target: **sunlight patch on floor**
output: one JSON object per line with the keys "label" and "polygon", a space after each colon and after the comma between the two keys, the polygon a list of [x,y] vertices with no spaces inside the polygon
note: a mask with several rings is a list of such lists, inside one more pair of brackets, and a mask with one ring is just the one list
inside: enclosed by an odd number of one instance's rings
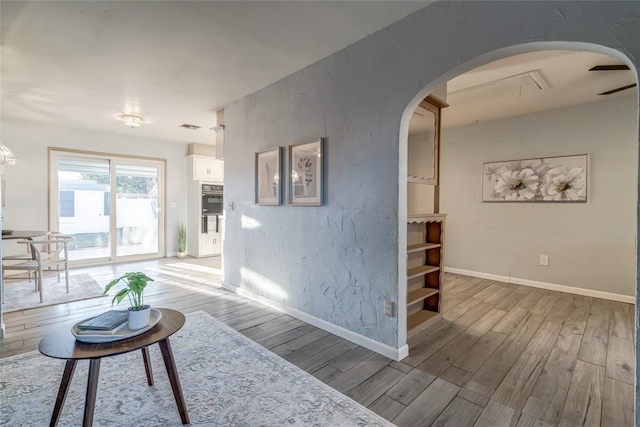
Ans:
{"label": "sunlight patch on floor", "polygon": [[217,285],[207,285],[212,287],[209,289],[201,286],[189,284],[189,283],[176,282],[175,285],[187,290],[204,295],[211,296],[219,297],[223,299],[232,300],[237,300],[238,296],[234,296],[227,291],[222,289],[221,284]]}
{"label": "sunlight patch on floor", "polygon": [[183,269],[173,270],[168,269],[165,267],[158,267],[154,268],[148,268],[147,270],[156,272],[160,274],[174,278],[182,279],[200,282],[207,282],[213,280],[221,280],[221,274],[212,274],[212,277],[202,277],[202,273],[195,275],[186,273],[182,273]]}
{"label": "sunlight patch on floor", "polygon": [[183,262],[179,262],[175,263],[169,264],[163,267],[178,268],[182,270],[186,270],[193,271],[200,273],[209,273],[218,275],[222,276],[222,269],[211,267],[194,264]]}

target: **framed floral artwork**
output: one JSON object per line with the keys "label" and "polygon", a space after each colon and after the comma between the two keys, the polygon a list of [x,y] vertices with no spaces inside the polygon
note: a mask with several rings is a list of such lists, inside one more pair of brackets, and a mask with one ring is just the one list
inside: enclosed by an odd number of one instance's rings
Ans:
{"label": "framed floral artwork", "polygon": [[587,202],[587,181],[588,154],[568,156],[483,163],[482,202]]}
{"label": "framed floral artwork", "polygon": [[281,146],[255,153],[255,202],[257,205],[276,206],[281,204],[281,178],[282,150]]}
{"label": "framed floral artwork", "polygon": [[289,146],[289,176],[290,180],[289,193],[289,201],[292,206],[321,206],[323,202],[323,147],[324,141],[322,138],[313,142]]}

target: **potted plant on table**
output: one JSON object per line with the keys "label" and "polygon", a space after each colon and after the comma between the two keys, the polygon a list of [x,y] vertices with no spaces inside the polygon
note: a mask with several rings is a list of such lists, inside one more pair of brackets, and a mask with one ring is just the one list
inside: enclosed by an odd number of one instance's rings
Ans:
{"label": "potted plant on table", "polygon": [[186,257],[186,248],[187,232],[186,227],[184,223],[180,223],[178,227],[177,239],[178,247],[177,254],[177,258],[181,259]]}
{"label": "potted plant on table", "polygon": [[149,282],[154,280],[143,273],[139,272],[129,272],[124,275],[109,282],[105,288],[103,295],[107,293],[110,289],[121,281],[125,284],[125,287],[117,292],[112,301],[112,306],[116,301],[118,305],[125,297],[128,297],[131,305],[128,309],[128,325],[129,329],[134,330],[144,328],[149,324],[150,318],[150,306],[144,304],[143,299],[144,290]]}

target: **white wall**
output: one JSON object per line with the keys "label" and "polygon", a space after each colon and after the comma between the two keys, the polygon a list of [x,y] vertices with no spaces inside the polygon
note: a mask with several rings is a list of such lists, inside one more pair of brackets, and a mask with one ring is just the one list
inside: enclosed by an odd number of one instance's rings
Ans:
{"label": "white wall", "polygon": [[[19,160],[18,165],[7,167],[6,205],[3,211],[4,218],[3,225],[4,229],[29,230],[48,230],[48,147],[55,147],[118,154],[141,156],[167,159],[166,182],[166,238],[167,253],[171,254],[177,252],[177,224],[182,221],[186,223],[187,207],[186,187],[187,173],[186,144],[146,139],[135,137],[128,138],[121,135],[51,125],[13,119],[2,117],[2,143],[6,145],[15,153]],[[9,253],[14,252],[16,247],[5,241],[2,248]],[[170,202],[176,202],[177,208],[168,208]]]}
{"label": "white wall", "polygon": [[[637,110],[635,96],[622,98],[445,130],[442,135],[441,212],[447,213],[446,266],[454,268],[631,296],[635,293],[635,256],[636,214],[638,175]],[[569,155],[588,154],[588,203],[481,203],[482,162]],[[549,267],[539,265],[539,254],[550,255]]]}

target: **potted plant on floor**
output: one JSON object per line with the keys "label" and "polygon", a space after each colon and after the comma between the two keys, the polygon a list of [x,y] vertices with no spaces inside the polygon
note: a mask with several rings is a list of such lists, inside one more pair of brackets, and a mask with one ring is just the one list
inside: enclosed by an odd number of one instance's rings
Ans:
{"label": "potted plant on floor", "polygon": [[125,297],[128,297],[131,305],[128,309],[128,325],[129,329],[134,330],[140,329],[145,327],[149,324],[150,318],[150,306],[143,303],[143,294],[148,282],[155,280],[140,272],[129,272],[124,275],[109,282],[106,287],[103,294],[106,294],[110,289],[121,281],[125,284],[124,288],[117,292],[112,301],[112,306],[116,301],[118,305]]}
{"label": "potted plant on floor", "polygon": [[178,245],[177,258],[181,259],[186,257],[186,246],[187,232],[186,227],[184,223],[180,223],[178,227],[177,240]]}

